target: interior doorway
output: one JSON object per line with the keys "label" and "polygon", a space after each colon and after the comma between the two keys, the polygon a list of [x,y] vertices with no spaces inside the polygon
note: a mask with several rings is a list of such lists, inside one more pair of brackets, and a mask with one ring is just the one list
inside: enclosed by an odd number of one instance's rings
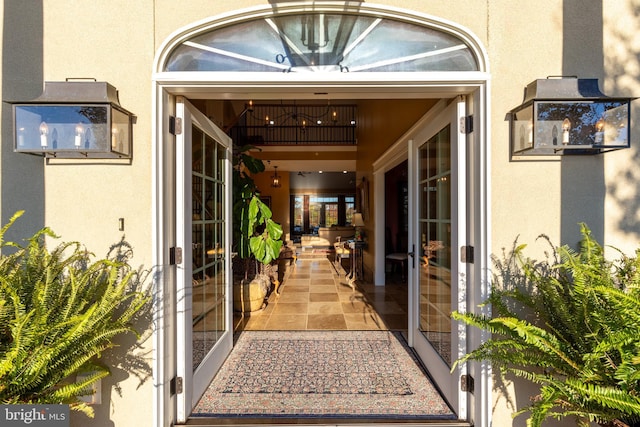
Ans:
{"label": "interior doorway", "polygon": [[408,272],[408,262],[409,206],[408,179],[408,163],[406,160],[384,174],[385,186],[385,270],[386,277],[385,285],[390,285],[399,281],[406,284]]}

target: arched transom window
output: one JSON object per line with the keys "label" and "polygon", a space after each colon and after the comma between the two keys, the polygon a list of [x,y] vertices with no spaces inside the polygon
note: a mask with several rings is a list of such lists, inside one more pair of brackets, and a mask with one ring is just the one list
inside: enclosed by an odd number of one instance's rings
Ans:
{"label": "arched transom window", "polygon": [[469,46],[457,36],[441,30],[398,20],[358,14],[330,13],[299,13],[256,19],[200,33],[184,41],[171,52],[166,63],[165,71],[276,72],[414,72],[437,71],[478,71],[478,62]]}

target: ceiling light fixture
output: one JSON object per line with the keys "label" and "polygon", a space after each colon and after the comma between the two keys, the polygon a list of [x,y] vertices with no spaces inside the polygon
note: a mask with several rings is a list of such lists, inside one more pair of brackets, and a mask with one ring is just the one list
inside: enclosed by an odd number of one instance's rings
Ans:
{"label": "ceiling light fixture", "polygon": [[274,166],[274,175],[272,176],[272,180],[271,187],[276,188],[280,188],[282,184],[281,185],[280,177],[277,173],[277,166]]}
{"label": "ceiling light fixture", "polygon": [[351,104],[299,104],[295,103],[287,104],[282,102],[278,104],[257,103],[249,101],[241,113],[226,126],[225,130],[233,139],[241,144],[264,145],[315,144],[356,145],[356,131],[357,105]]}

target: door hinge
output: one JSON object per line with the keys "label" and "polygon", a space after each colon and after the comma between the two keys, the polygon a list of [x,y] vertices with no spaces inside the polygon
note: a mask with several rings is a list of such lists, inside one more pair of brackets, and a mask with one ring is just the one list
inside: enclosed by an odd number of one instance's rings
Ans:
{"label": "door hinge", "polygon": [[181,118],[177,118],[173,116],[169,116],[169,129],[170,133],[174,135],[178,135],[182,133],[182,120]]}
{"label": "door hinge", "polygon": [[173,247],[169,248],[169,264],[172,265],[181,264],[182,262],[182,248],[178,247]]}
{"label": "door hinge", "polygon": [[474,378],[470,375],[465,374],[461,376],[461,391],[465,392],[474,393]]}
{"label": "door hinge", "polygon": [[461,249],[460,258],[461,256],[461,262],[466,263],[474,263],[474,247],[472,246],[462,246]]}
{"label": "door hinge", "polygon": [[468,134],[473,132],[473,117],[474,116],[470,115],[469,116],[461,117],[460,120],[459,126],[460,128],[460,132],[464,134]]}
{"label": "door hinge", "polygon": [[170,395],[180,394],[183,393],[183,378],[181,377],[175,377],[171,379],[170,384]]}

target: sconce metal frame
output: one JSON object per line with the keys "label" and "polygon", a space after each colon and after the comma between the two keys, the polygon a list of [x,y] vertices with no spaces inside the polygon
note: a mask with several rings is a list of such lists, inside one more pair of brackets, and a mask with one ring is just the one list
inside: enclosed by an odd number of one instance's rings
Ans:
{"label": "sconce metal frame", "polygon": [[537,79],[526,87],[523,103],[509,112],[511,152],[513,156],[522,156],[596,154],[630,147],[630,102],[637,98],[605,96],[599,89],[597,79],[580,79],[576,77]]}
{"label": "sconce metal frame", "polygon": [[117,89],[108,83],[93,81],[66,81],[64,82],[45,82],[44,90],[41,96],[33,100],[21,102],[13,102],[14,151],[43,156],[47,158],[74,159],[132,159],[132,134],[135,115],[120,106]]}

